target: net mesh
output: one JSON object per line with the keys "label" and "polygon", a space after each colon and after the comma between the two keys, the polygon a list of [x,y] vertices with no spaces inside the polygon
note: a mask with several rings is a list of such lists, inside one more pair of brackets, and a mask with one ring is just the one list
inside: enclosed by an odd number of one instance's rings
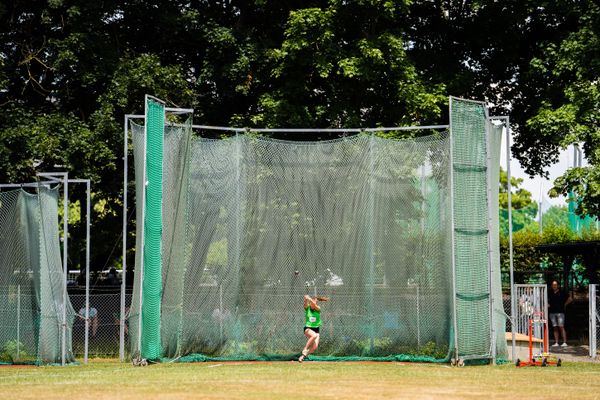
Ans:
{"label": "net mesh", "polygon": [[[161,356],[186,360],[222,360],[293,359],[305,345],[303,294],[330,296],[330,301],[322,304],[321,341],[315,359],[339,360],[361,359],[447,361],[453,348],[452,245],[450,167],[450,141],[448,132],[409,140],[392,140],[364,134],[326,141],[304,142],[275,140],[251,133],[220,140],[192,137],[189,122],[183,126],[164,125],[163,215],[161,325]],[[461,269],[461,279],[486,283],[471,290],[467,284],[460,287],[467,303],[459,307],[464,319],[460,326],[480,324],[469,334],[486,336],[469,339],[476,350],[486,347],[480,354],[490,354],[490,283],[487,234],[482,240],[462,244],[467,258],[487,267],[483,270]],[[143,167],[144,126],[132,124],[138,197],[143,189],[138,174]],[[483,208],[475,216],[463,212],[464,231],[480,229],[476,217],[482,217],[487,231],[487,199],[483,180]],[[130,322],[131,332],[135,332],[139,305],[140,273],[136,273],[136,287]],[[469,297],[486,295],[487,313],[481,312],[480,301]],[[474,321],[469,314],[470,309],[480,314]],[[142,258],[136,257],[137,272]]]}
{"label": "net mesh", "polygon": [[488,147],[486,131],[487,117],[484,104],[476,102],[455,101],[451,99],[451,127],[453,135],[453,151],[454,235],[454,254],[456,295],[455,299],[458,357],[486,357],[492,353],[491,339],[491,302],[490,259],[487,251],[489,238],[488,201],[488,168],[487,151]]}
{"label": "net mesh", "polygon": [[496,338],[496,354],[498,358],[508,360],[508,352],[505,334],[507,327],[507,315],[504,310],[504,303],[502,295],[501,265],[500,260],[500,224],[498,216],[499,214],[499,203],[500,161],[503,126],[490,123],[488,126],[489,163],[489,178],[488,185],[490,196],[489,206],[490,205],[489,215],[495,217],[490,219],[490,247],[491,279],[491,295],[493,314],[493,321],[495,322],[494,331]]}
{"label": "net mesh", "polygon": [[71,331],[74,318],[74,311],[69,301],[64,305],[63,298],[64,284],[60,251],[58,221],[58,189],[49,189],[41,186],[35,195],[19,189],[0,193],[0,285],[0,363],[17,363],[46,364],[62,362],[63,309],[66,305],[66,361],[73,361],[71,345]]}

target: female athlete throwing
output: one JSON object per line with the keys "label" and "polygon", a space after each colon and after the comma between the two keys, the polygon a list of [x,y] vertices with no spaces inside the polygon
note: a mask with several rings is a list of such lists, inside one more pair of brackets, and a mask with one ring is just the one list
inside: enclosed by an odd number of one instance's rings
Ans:
{"label": "female athlete throwing", "polygon": [[319,305],[317,303],[318,301],[322,302],[330,300],[327,297],[319,296],[313,298],[308,295],[304,295],[304,307],[306,319],[304,329],[304,334],[308,339],[306,344],[298,361],[303,362],[306,357],[317,349],[319,342],[319,329],[322,323],[320,315],[321,310]]}

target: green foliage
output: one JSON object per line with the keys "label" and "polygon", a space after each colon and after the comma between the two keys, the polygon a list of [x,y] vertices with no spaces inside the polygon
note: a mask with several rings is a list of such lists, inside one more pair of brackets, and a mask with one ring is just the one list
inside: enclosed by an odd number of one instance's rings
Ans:
{"label": "green foliage", "polygon": [[[538,224],[534,219],[537,214],[537,206],[532,206],[524,208],[518,209],[513,209],[511,215],[513,233],[524,229],[531,229],[535,226],[539,228]],[[501,236],[507,236],[509,227],[508,220],[508,209],[500,209],[499,222],[500,232]]]}
{"label": "green foliage", "polygon": [[418,355],[426,356],[430,356],[436,359],[443,359],[447,357],[448,353],[448,345],[438,345],[433,341],[429,341],[418,350]]}
{"label": "green foliage", "polygon": [[[522,178],[511,177],[511,216],[513,233],[525,228],[531,226],[538,212],[538,208],[537,203],[532,200],[530,191],[519,187],[523,182]],[[499,220],[500,234],[503,236],[508,236],[508,176],[506,171],[501,168],[500,173],[499,206],[500,211]]]}
{"label": "green foliage", "polygon": [[[149,1],[92,2],[52,0],[0,5],[0,182],[32,181],[36,171],[66,169],[73,178],[91,178],[94,195],[94,246],[92,265],[101,266],[120,262],[112,249],[120,233],[122,126],[124,113],[141,113],[144,94],[156,95],[174,106],[195,107],[195,121],[208,125],[335,127],[439,123],[447,118],[446,95],[491,100],[496,106],[492,114],[510,114],[515,134],[514,154],[531,174],[540,173],[555,159],[559,149],[570,143],[581,142],[591,167],[568,173],[556,182],[555,193],[575,192],[580,199],[577,212],[598,215],[600,204],[598,168],[600,94],[598,88],[600,7],[592,0],[541,2],[534,1],[416,2],[407,0],[297,1],[202,2],[168,1],[159,6]],[[83,225],[73,225],[73,251],[82,251]],[[515,191],[514,207],[526,210],[530,197],[525,191]],[[82,188],[73,188],[71,201],[82,206],[84,198]],[[530,227],[531,210],[517,224]]]}
{"label": "green foliage", "polygon": [[571,193],[575,195],[577,200],[575,211],[578,215],[587,215],[600,217],[600,167],[594,166],[578,168],[571,168],[560,177],[555,180],[554,185],[550,192],[551,197],[556,197],[560,195],[568,196]]}
{"label": "green foliage", "polygon": [[[513,209],[521,209],[529,207],[533,209],[537,212],[537,204],[532,200],[530,192],[525,189],[520,187],[523,182],[523,178],[511,177],[511,187],[512,191],[511,202]],[[500,168],[500,178],[499,201],[500,208],[508,209],[508,173],[502,168]]]}
{"label": "green foliage", "polygon": [[266,126],[343,127],[349,126],[390,125],[431,122],[440,117],[442,105],[447,102],[443,84],[432,85],[423,80],[412,64],[405,50],[406,46],[403,36],[402,22],[408,10],[405,4],[398,4],[387,1],[357,2],[330,1],[327,7],[298,9],[290,11],[285,27],[284,36],[281,46],[268,51],[274,88],[262,94],[258,99],[260,111],[249,118],[249,123]]}
{"label": "green foliage", "polygon": [[542,223],[544,227],[552,226],[569,227],[569,212],[566,206],[553,206],[546,210],[543,214],[543,219]]}
{"label": "green foliage", "polygon": [[526,126],[534,134],[540,134],[553,144],[565,147],[570,144],[582,144],[590,166],[585,168],[573,168],[557,179],[551,192],[552,196],[574,192],[578,198],[577,214],[582,215],[600,216],[600,116],[598,112],[600,105],[600,91],[598,87],[598,68],[600,64],[600,7],[596,2],[584,1],[575,3],[569,11],[575,16],[573,29],[567,32],[558,40],[544,44],[544,53],[531,60],[532,73],[547,77],[548,85],[544,90],[542,100],[534,114],[527,120]]}
{"label": "green foliage", "polygon": [[[544,223],[543,233],[541,236],[538,229],[523,229],[513,234],[513,256],[514,270],[517,276],[524,277],[535,277],[541,274],[548,274],[557,276],[562,268],[562,260],[558,255],[552,254],[544,254],[536,250],[536,246],[547,244],[554,244],[569,243],[579,241],[600,240],[600,231],[591,228],[585,230],[579,234],[572,231],[568,223],[564,223],[564,218],[560,218],[557,223]],[[501,269],[504,276],[508,276],[509,269],[509,255],[508,238],[502,235],[500,244],[501,258]]]}
{"label": "green foliage", "polygon": [[30,355],[25,351],[25,345],[17,340],[12,340],[5,342],[0,351],[0,362],[17,362],[34,361]]}

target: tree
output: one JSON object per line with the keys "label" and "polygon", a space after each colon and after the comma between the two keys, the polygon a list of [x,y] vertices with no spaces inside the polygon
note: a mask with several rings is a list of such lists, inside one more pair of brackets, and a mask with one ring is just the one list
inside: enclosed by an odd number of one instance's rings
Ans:
{"label": "tree", "polygon": [[[529,114],[525,124],[527,136],[521,139],[519,148],[530,147],[523,158],[536,152],[539,157],[555,154],[557,147],[565,147],[570,144],[582,144],[589,167],[571,169],[555,181],[555,185],[550,192],[551,196],[566,195],[572,192],[579,198],[576,212],[580,215],[600,216],[600,116],[598,112],[600,108],[600,91],[598,87],[600,75],[600,6],[594,1],[581,1],[572,3],[569,11],[572,17],[572,27],[561,39],[544,44],[544,53],[531,59],[531,76],[545,79],[545,83],[541,88],[541,98],[533,112]],[[550,151],[540,151],[531,145],[531,138],[535,135],[552,144]],[[545,163],[535,158],[528,163],[529,171],[534,171]]]}
{"label": "tree", "polygon": [[258,111],[238,121],[262,126],[321,127],[356,127],[381,125],[392,126],[407,124],[431,123],[438,120],[447,101],[443,84],[429,84],[414,67],[405,50],[407,44],[403,38],[405,23],[409,8],[409,2],[373,1],[368,2],[332,0],[326,6],[291,10],[286,22],[283,40],[279,46],[267,51],[271,87],[258,96]]}
{"label": "tree", "polygon": [[570,144],[581,143],[591,167],[570,171],[557,180],[551,196],[576,192],[579,200],[578,214],[598,215],[600,210],[599,135],[599,123],[600,93],[598,89],[600,58],[600,6],[592,0],[573,1],[567,0],[547,1],[515,0],[503,1],[483,0],[458,2],[417,2],[412,5],[410,16],[411,20],[407,41],[413,45],[408,52],[417,69],[425,74],[431,82],[444,82],[450,94],[474,98],[485,98],[496,106],[492,113],[510,115],[514,134],[513,154],[531,175],[545,175],[547,167],[557,161],[560,150]]}
{"label": "tree", "polygon": [[543,219],[542,221],[544,228],[549,227],[569,227],[569,212],[566,206],[553,206],[547,210],[543,214]]}
{"label": "tree", "polygon": [[[93,3],[77,0],[34,1],[14,2],[0,8],[0,32],[4,40],[0,43],[0,144],[0,180],[18,182],[32,179],[37,171],[65,169],[74,177],[91,179],[96,207],[92,218],[94,227],[93,268],[101,268],[119,259],[114,249],[120,233],[122,124],[124,113],[141,113],[143,95],[149,93],[165,99],[170,105],[196,108],[196,119],[206,124],[337,126],[359,126],[435,120],[446,100],[443,85],[427,83],[413,67],[404,50],[402,21],[408,12],[409,2],[273,1],[183,2],[130,1]],[[70,201],[84,205],[84,193],[76,188]],[[71,232],[83,231],[81,225],[72,227]],[[72,248],[83,246],[74,238]]]}
{"label": "tree", "polygon": [[[169,105],[195,107],[195,121],[210,125],[314,127],[351,127],[438,123],[447,119],[446,100],[448,94],[491,101],[495,106],[493,114],[510,114],[516,134],[513,153],[531,174],[540,174],[556,157],[561,146],[581,141],[592,167],[571,172],[557,182],[556,193],[573,190],[581,197],[580,211],[598,213],[598,90],[598,6],[592,1],[479,0],[475,1],[339,0],[168,1],[138,0],[92,2],[80,0],[34,0],[0,4],[0,181],[30,180],[37,171],[65,164],[73,177],[91,177],[95,200],[103,205],[94,215],[95,241],[92,262],[98,267],[117,262],[118,256],[112,249],[120,233],[122,125],[124,113],[141,113],[143,93],[153,94],[166,99]],[[82,193],[74,192],[72,201],[83,200]]]}
{"label": "tree", "polygon": [[[39,2],[14,2],[8,7],[0,9],[0,18],[4,40],[0,44],[0,81],[3,85],[0,91],[0,161],[0,182],[20,182],[33,180],[36,172],[66,170],[71,177],[91,179],[94,200],[97,206],[93,208],[94,242],[92,256],[92,268],[101,268],[114,261],[119,256],[113,250],[119,240],[122,177],[115,173],[121,167],[123,113],[141,110],[141,94],[145,91],[162,94],[173,93],[177,95],[164,97],[174,102],[181,100],[188,102],[194,97],[189,95],[189,84],[178,66],[163,66],[156,56],[129,56],[119,44],[120,10],[116,3],[105,3],[101,6],[86,2],[71,2],[67,5],[61,1]],[[77,267],[78,254],[83,250],[84,225],[80,221],[70,228],[72,237],[70,257]],[[75,185],[70,192],[72,203],[84,207],[85,191],[80,185]]]}
{"label": "tree", "polygon": [[[511,206],[512,211],[511,215],[513,232],[519,231],[532,223],[537,215],[538,208],[537,203],[532,200],[530,192],[525,189],[518,187],[524,182],[522,178],[511,177]],[[499,207],[500,209],[500,231],[503,236],[508,236],[508,176],[506,171],[501,168],[500,173]]]}

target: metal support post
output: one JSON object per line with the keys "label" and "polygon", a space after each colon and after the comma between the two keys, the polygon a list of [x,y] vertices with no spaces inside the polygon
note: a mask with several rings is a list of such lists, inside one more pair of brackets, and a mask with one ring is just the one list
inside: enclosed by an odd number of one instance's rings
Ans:
{"label": "metal support post", "polygon": [[127,317],[125,312],[126,304],[127,261],[127,236],[128,214],[128,144],[129,142],[128,127],[130,119],[144,119],[145,115],[133,115],[127,114],[124,119],[123,152],[124,152],[123,161],[124,165],[123,192],[123,209],[122,222],[123,226],[122,233],[122,263],[120,312],[119,325],[119,358],[122,363],[125,359],[125,326]]}
{"label": "metal support post", "polygon": [[493,225],[492,216],[490,211],[494,208],[492,202],[492,187],[497,188],[497,184],[493,185],[491,181],[492,171],[491,140],[490,125],[487,106],[485,109],[486,117],[485,127],[486,153],[486,186],[487,208],[487,229],[488,249],[487,253],[488,263],[488,289],[490,294],[489,299],[490,334],[490,355],[492,364],[496,365],[496,330],[494,312],[495,306],[494,301],[493,274],[492,249],[492,243],[491,238]]}
{"label": "metal support post", "polygon": [[454,340],[455,358],[457,362],[459,357],[458,336],[457,311],[456,296],[457,292],[456,287],[456,271],[455,248],[455,228],[454,191],[454,162],[453,151],[454,139],[452,123],[452,100],[451,98],[449,107],[450,111],[450,133],[449,137],[450,149],[450,201],[451,217],[450,215],[451,223],[451,247],[452,269],[452,296],[453,318]]}

